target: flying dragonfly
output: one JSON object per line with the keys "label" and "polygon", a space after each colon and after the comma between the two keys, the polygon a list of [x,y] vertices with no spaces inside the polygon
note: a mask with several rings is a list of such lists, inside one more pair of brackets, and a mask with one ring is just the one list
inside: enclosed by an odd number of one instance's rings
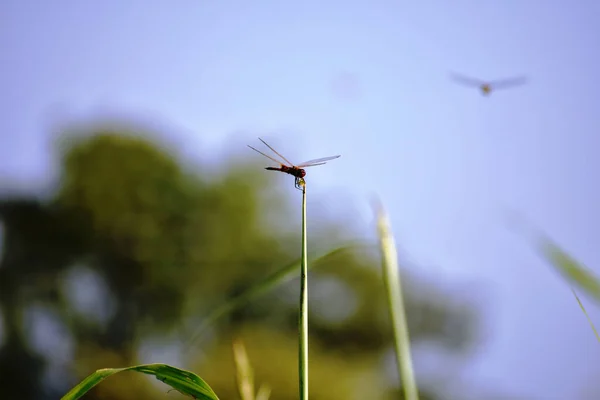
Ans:
{"label": "flying dragonfly", "polygon": [[451,76],[453,80],[464,85],[474,87],[478,87],[481,91],[484,96],[490,95],[492,90],[503,89],[522,85],[527,82],[527,78],[523,76],[500,80],[492,81],[484,81],[476,79],[453,73]]}
{"label": "flying dragonfly", "polygon": [[260,137],[259,140],[269,148],[274,153],[282,159],[277,161],[277,159],[264,153],[249,145],[250,148],[280,165],[277,167],[266,167],[265,170],[280,171],[289,174],[295,177],[295,187],[300,190],[302,190],[302,186],[304,186],[305,182],[304,178],[306,174],[304,168],[325,164],[326,162],[341,157],[338,155],[315,159],[304,162],[298,165],[295,165],[288,160],[263,140]]}

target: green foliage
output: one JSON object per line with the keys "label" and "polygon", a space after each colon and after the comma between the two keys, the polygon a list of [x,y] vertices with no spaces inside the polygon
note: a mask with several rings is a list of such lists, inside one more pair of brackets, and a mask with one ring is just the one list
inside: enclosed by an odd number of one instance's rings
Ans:
{"label": "green foliage", "polygon": [[217,396],[206,382],[196,375],[190,372],[164,364],[155,363],[122,368],[109,368],[99,369],[87,377],[64,396],[60,400],[76,400],[80,398],[95,386],[107,378],[113,375],[121,372],[132,371],[155,376],[159,381],[163,382],[179,392],[183,394],[199,400],[218,400]]}
{"label": "green foliage", "polygon": [[[176,333],[186,332],[181,341],[188,368],[203,377],[221,398],[237,398],[231,340],[243,338],[254,365],[256,380],[271,385],[274,399],[298,398],[297,330],[299,282],[283,273],[282,265],[296,270],[300,238],[286,226],[298,226],[297,213],[287,213],[289,200],[267,183],[277,177],[241,162],[228,163],[214,173],[202,168],[185,168],[175,154],[146,139],[146,132],[132,128],[111,128],[91,126],[64,137],[59,159],[63,171],[53,199],[43,202],[35,198],[0,198],[0,214],[6,235],[0,269],[0,304],[7,334],[2,350],[11,357],[0,357],[0,384],[7,398],[36,399],[61,397],[75,382],[108,365],[140,365],[139,346],[150,340],[168,342]],[[310,296],[310,396],[323,400],[345,398],[381,398],[397,386],[384,381],[381,358],[394,344],[377,258],[358,245],[338,250],[341,234],[320,235],[318,245],[328,256],[310,260]],[[449,302],[445,294],[429,283],[414,281],[405,273],[407,317],[413,343],[434,341],[453,349],[468,341],[473,319],[465,304]],[[35,356],[26,341],[20,316],[32,306],[42,303],[65,334],[60,339],[74,348],[64,367],[51,367],[65,378],[47,388],[42,382],[43,362],[53,362],[52,356]],[[85,399],[165,398],[163,393],[135,379],[120,379],[120,374],[89,391]],[[95,284],[106,288],[93,298],[93,307],[83,312],[62,283],[69,272],[82,266],[91,272]],[[344,221],[314,221],[311,232],[349,232]],[[206,334],[192,346],[184,345],[201,324]],[[105,315],[99,322],[90,323],[90,314],[101,310]]]}
{"label": "green foliage", "polygon": [[64,156],[64,170],[62,182],[57,198],[57,203],[65,207],[85,211],[88,218],[86,222],[98,240],[109,240],[115,251],[128,256],[138,263],[152,266],[147,271],[148,284],[173,282],[187,263],[198,261],[199,256],[189,252],[181,252],[182,247],[197,245],[196,237],[202,224],[201,219],[194,206],[199,198],[199,181],[185,175],[177,163],[153,145],[140,138],[120,136],[114,133],[104,133],[72,145]]}

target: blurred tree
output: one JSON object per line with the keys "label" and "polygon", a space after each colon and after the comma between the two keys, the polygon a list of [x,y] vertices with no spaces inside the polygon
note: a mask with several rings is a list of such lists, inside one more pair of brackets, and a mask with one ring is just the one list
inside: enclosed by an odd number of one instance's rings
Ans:
{"label": "blurred tree", "polygon": [[[172,153],[146,139],[147,130],[115,123],[68,131],[60,141],[61,180],[51,201],[5,198],[0,201],[0,218],[4,225],[4,249],[0,266],[0,305],[4,322],[4,340],[0,349],[0,385],[6,398],[34,399],[55,398],[97,368],[126,366],[139,363],[139,346],[148,338],[166,337],[191,317],[198,317],[261,280],[266,275],[298,257],[299,237],[281,229],[275,221],[295,219],[298,213],[288,214],[287,200],[273,189],[274,174],[258,174],[250,165],[232,162],[217,177],[185,169]],[[311,398],[318,400],[346,398],[387,398],[396,388],[384,379],[384,355],[392,349],[391,334],[377,259],[364,253],[348,251],[326,259],[310,275],[311,314],[310,325]],[[191,358],[189,367],[205,379],[223,399],[237,398],[231,340],[240,335],[246,344],[258,381],[268,383],[273,389],[272,399],[297,399],[297,284],[294,280],[217,323],[214,334],[202,342],[203,354]],[[412,342],[432,341],[452,349],[464,350],[471,339],[473,310],[457,301],[455,305],[431,285],[421,283],[408,289],[407,303]],[[73,350],[67,361],[56,367],[56,357],[37,349],[31,327],[23,325],[23,313],[34,305],[42,303],[65,332],[58,341],[71,343]],[[163,393],[139,378],[126,375],[107,380],[85,397],[91,399],[165,398]],[[85,268],[96,278],[79,294],[66,283],[71,273]],[[335,244],[335,237],[325,234],[312,238],[321,248]],[[343,222],[332,221],[322,232],[343,231]],[[42,336],[58,335],[38,327]],[[189,356],[196,355],[195,349],[182,349]],[[81,308],[91,300],[93,305],[83,312]],[[94,320],[93,313],[101,313],[105,317]]]}

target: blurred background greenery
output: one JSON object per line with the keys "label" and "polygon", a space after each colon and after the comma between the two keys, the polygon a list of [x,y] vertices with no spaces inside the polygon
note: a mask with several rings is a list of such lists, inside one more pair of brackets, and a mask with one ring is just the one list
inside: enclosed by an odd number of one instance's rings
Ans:
{"label": "blurred background greenery", "polygon": [[[261,165],[233,156],[209,167],[184,161],[179,150],[156,139],[170,134],[133,121],[106,121],[75,124],[61,130],[55,141],[60,177],[48,192],[33,194],[4,189],[0,194],[2,241],[0,272],[1,337],[0,358],[0,385],[3,399],[56,399],[97,368],[128,366],[146,362],[164,362],[192,370],[205,379],[222,399],[238,399],[231,343],[238,338],[245,342],[258,384],[267,383],[272,389],[272,399],[297,399],[297,278],[218,321],[207,334],[189,346],[189,338],[209,312],[300,256],[299,211],[291,179],[282,186],[279,174],[265,173]],[[310,301],[310,395],[313,400],[344,399],[389,399],[401,397],[396,377],[391,328],[385,303],[378,256],[372,241],[374,226],[357,226],[352,217],[326,216],[324,204],[309,196],[309,250],[331,250],[351,240],[361,239],[365,244],[320,260],[309,275]],[[444,352],[456,360],[440,374],[416,369],[422,400],[458,398],[445,392],[450,382],[460,380],[460,361],[483,337],[477,326],[477,308],[472,300],[404,268],[404,282],[410,332],[416,364],[431,351]],[[86,399],[181,398],[176,392],[167,393],[168,387],[136,373],[113,376],[86,395]],[[470,398],[468,381],[460,398]]]}

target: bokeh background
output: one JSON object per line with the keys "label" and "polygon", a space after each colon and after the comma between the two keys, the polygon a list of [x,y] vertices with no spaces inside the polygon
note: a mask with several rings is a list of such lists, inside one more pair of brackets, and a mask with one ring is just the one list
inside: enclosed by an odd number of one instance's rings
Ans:
{"label": "bokeh background", "polygon": [[[297,281],[293,281],[222,320],[193,346],[187,341],[208,312],[299,256],[300,194],[289,177],[265,171],[266,160],[249,149],[259,135],[294,161],[342,153],[342,158],[308,171],[310,249],[317,254],[358,239],[365,245],[321,260],[310,275],[311,398],[318,399],[398,398],[394,359],[375,245],[370,196],[377,193],[390,213],[401,255],[417,379],[424,399],[600,399],[598,345],[567,284],[548,267],[509,218],[516,209],[589,266],[600,265],[597,243],[599,222],[597,183],[600,71],[600,3],[556,1],[307,1],[300,4],[269,1],[88,2],[6,0],[0,3],[0,389],[3,398],[56,399],[96,368],[126,366],[144,362],[164,362],[196,371],[225,399],[236,398],[231,341],[243,339],[259,380],[272,386],[274,399],[297,398],[296,323]],[[161,383],[131,374],[110,378],[87,395],[88,399],[179,398]],[[450,70],[485,80],[527,74],[529,85],[484,96],[447,78]],[[585,303],[593,319],[600,315],[598,307]]]}

